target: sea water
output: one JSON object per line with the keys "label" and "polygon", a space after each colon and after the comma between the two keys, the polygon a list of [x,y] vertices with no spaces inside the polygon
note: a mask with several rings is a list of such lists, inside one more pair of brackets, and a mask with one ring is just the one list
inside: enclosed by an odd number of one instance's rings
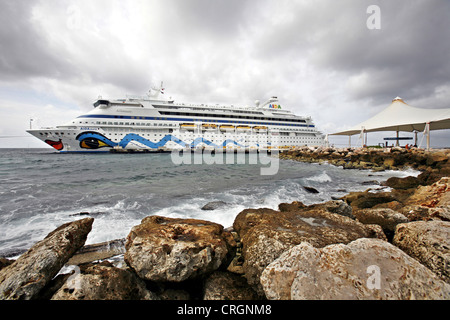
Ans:
{"label": "sea water", "polygon": [[[241,161],[207,164],[174,163],[170,153],[139,154],[59,154],[50,149],[0,149],[0,256],[9,257],[19,255],[60,225],[89,216],[94,217],[94,224],[86,243],[91,244],[126,237],[133,226],[138,225],[145,216],[156,215],[170,217],[203,219],[221,224],[225,227],[231,226],[238,213],[247,208],[265,208],[278,209],[278,203],[300,201],[308,205],[330,200],[334,197],[341,197],[352,191],[361,191],[371,188],[375,191],[380,188],[379,182],[394,176],[418,175],[416,171],[393,171],[375,172],[359,170],[347,170],[327,164],[312,164],[280,159],[276,175],[261,175],[262,162]],[[222,201],[227,204],[214,210],[201,210],[210,201]],[[320,192],[312,194],[306,191],[303,186],[313,187]]]}

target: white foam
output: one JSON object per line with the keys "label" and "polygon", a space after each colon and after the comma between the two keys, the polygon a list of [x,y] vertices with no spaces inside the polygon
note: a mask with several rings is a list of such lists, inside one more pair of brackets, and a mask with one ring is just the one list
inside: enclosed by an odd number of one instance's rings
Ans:
{"label": "white foam", "polygon": [[305,178],[305,180],[319,182],[331,182],[332,180],[330,176],[324,171],[321,174],[315,175],[311,177]]}

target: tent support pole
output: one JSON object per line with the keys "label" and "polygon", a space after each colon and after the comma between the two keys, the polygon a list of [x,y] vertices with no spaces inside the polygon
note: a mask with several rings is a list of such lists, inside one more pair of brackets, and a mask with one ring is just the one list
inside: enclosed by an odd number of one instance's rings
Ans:
{"label": "tent support pole", "polygon": [[399,132],[397,129],[396,134],[397,139],[396,142],[396,147],[400,146],[399,145]]}

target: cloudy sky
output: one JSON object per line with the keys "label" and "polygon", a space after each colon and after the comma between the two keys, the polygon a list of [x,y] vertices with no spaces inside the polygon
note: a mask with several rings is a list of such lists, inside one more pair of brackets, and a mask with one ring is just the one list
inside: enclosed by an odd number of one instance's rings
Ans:
{"label": "cloudy sky", "polygon": [[[238,105],[253,105],[255,100],[264,100],[274,95],[278,96],[282,105],[298,114],[311,116],[321,131],[328,133],[343,130],[369,118],[388,106],[393,98],[400,96],[411,106],[427,108],[450,108],[450,0],[349,1],[315,0],[127,0],[0,0],[0,137],[0,147],[42,147],[46,144],[25,135],[31,118],[35,119],[33,125],[50,126],[64,123],[89,110],[99,95],[105,98],[122,98],[127,94],[144,95],[153,84],[164,81],[166,94],[177,101],[223,103]],[[450,130],[432,132],[432,143],[436,146],[450,146]],[[379,21],[367,8],[376,4],[380,9]],[[369,143],[379,143],[384,135],[369,134]],[[348,139],[332,138],[332,143],[347,143]],[[368,29],[368,25],[379,22],[379,29]]]}

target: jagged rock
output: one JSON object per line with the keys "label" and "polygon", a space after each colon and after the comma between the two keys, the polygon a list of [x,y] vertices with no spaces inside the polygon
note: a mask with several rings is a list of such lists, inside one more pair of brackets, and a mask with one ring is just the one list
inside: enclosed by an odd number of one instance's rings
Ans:
{"label": "jagged rock", "polygon": [[364,224],[375,224],[380,225],[385,232],[393,234],[397,225],[401,223],[405,223],[409,221],[407,217],[400,213],[390,209],[386,208],[379,208],[377,209],[372,208],[366,209],[359,210],[354,213],[358,221]]}
{"label": "jagged rock", "polygon": [[405,204],[410,205],[419,205],[431,208],[440,207],[447,209],[450,209],[450,177],[443,177],[431,185],[427,186],[422,186],[418,187],[412,195],[405,202]]}
{"label": "jagged rock", "polygon": [[69,265],[77,265],[81,264],[109,258],[117,255],[125,253],[125,239],[118,239],[84,246],[73,255],[67,263]]}
{"label": "jagged rock", "polygon": [[291,203],[281,203],[278,207],[281,212],[294,211],[300,211],[306,208],[310,209],[315,208],[319,209],[320,208],[324,209],[330,212],[330,213],[334,213],[345,216],[355,219],[352,213],[352,207],[343,201],[339,199],[337,200],[333,200],[322,203],[316,204],[309,206],[304,205],[301,201],[295,201]]}
{"label": "jagged rock", "polygon": [[201,210],[215,210],[217,209],[225,206],[228,205],[226,202],[222,201],[213,201],[208,203],[201,208]]}
{"label": "jagged rock", "polygon": [[130,267],[134,269],[142,279],[156,281],[173,281],[178,282],[197,277],[217,269],[227,256],[228,251],[227,238],[221,225],[207,221],[191,219],[175,219],[158,216],[151,216],[143,219],[140,225],[133,227],[127,238],[125,260]]}
{"label": "jagged rock", "polygon": [[330,245],[323,248],[316,248],[310,244],[305,242],[285,252],[277,259],[267,266],[261,277],[261,283],[268,299],[317,300],[360,299],[404,300],[427,299],[433,300],[437,299],[448,300],[450,296],[450,285],[441,280],[427,268],[390,243],[377,239],[362,238],[345,245],[341,244]]}
{"label": "jagged rock", "polygon": [[384,184],[386,186],[396,189],[406,189],[415,188],[420,185],[419,184],[420,182],[418,178],[412,176],[408,176],[408,177],[401,178],[397,177],[392,177],[387,180]]}
{"label": "jagged rock", "polygon": [[440,276],[446,281],[450,283],[450,222],[442,221],[418,221],[405,224],[398,225],[394,236],[393,243],[412,257],[416,259]]}
{"label": "jagged rock", "polygon": [[349,204],[355,209],[360,209],[371,208],[379,204],[391,202],[397,200],[392,194],[388,192],[372,193],[367,191],[361,192],[352,192],[342,198],[345,201]]}
{"label": "jagged rock", "polygon": [[8,266],[14,262],[15,261],[4,258],[0,258],[0,270]]}
{"label": "jagged rock", "polygon": [[236,218],[233,225],[235,230],[239,233],[243,245],[242,254],[244,258],[243,268],[249,284],[254,285],[260,294],[259,277],[266,266],[288,249],[305,241],[316,247],[322,247],[334,243],[347,243],[361,237],[376,237],[377,235],[372,227],[368,227],[350,218],[329,212],[322,208],[316,208],[312,206],[299,211],[280,212],[269,209],[247,209],[241,212]]}
{"label": "jagged rock", "polygon": [[204,293],[203,300],[257,300],[258,298],[256,293],[248,284],[245,278],[229,272],[216,271],[207,278],[205,282],[204,289]]}
{"label": "jagged rock", "polygon": [[65,224],[48,234],[46,238],[36,244],[13,263],[0,271],[0,299],[22,299],[29,300],[37,297],[39,293],[46,285],[59,271],[62,267],[77,250],[83,246],[90,231],[94,220],[93,218],[87,218]]}
{"label": "jagged rock", "polygon": [[53,295],[52,300],[158,300],[157,295],[146,289],[146,285],[144,281],[138,277],[130,270],[117,268],[107,262],[103,262],[98,264],[89,264],[81,266],[78,273],[71,275],[60,289]]}

